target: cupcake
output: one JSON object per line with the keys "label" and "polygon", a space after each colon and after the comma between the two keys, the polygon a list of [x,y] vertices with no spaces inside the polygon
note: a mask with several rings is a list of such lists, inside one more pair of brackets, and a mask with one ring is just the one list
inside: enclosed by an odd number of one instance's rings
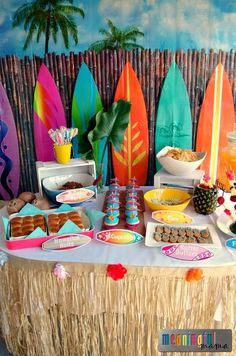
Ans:
{"label": "cupcake", "polygon": [[107,214],[104,219],[104,225],[107,227],[113,227],[117,225],[118,225],[119,221],[119,218],[116,216],[109,214],[109,215]]}
{"label": "cupcake", "polygon": [[126,215],[126,224],[128,225],[130,225],[135,226],[133,225],[138,225],[140,221],[139,220],[137,213],[138,212],[134,212],[133,214]]}
{"label": "cupcake", "polygon": [[156,226],[155,228],[155,232],[159,233],[159,234],[163,233],[163,226]]}

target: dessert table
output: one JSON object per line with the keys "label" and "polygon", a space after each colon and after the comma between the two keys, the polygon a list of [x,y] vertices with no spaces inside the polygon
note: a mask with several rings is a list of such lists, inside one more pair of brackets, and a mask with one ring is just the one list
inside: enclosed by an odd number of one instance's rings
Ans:
{"label": "dessert table", "polygon": [[[37,248],[21,250],[8,250],[4,244],[3,227],[1,223],[1,235],[0,248],[8,255],[8,261],[0,269],[0,305],[2,334],[10,351],[15,355],[136,355],[160,355],[158,348],[159,330],[164,329],[188,329],[219,328],[236,330],[235,321],[236,299],[236,252],[223,247],[227,236],[216,227],[222,243],[222,248],[213,248],[214,257],[206,260],[191,262],[176,260],[163,255],[158,247],[147,247],[144,243],[122,246],[107,245],[95,240],[82,248],[65,252],[47,252]],[[116,281],[107,276],[106,265],[120,263],[128,269],[123,279]],[[201,216],[195,213],[191,205],[184,211],[192,216],[197,224],[215,223],[217,216],[222,213],[221,207],[211,216]],[[188,283],[185,278],[188,270],[194,267],[203,269],[203,279]],[[65,280],[59,279],[52,273],[56,262],[61,262],[69,276]],[[100,193],[96,201],[85,203],[86,209],[102,209],[104,196]],[[146,207],[145,222],[152,220],[150,210]],[[101,220],[95,226],[97,232],[101,229]],[[1,216],[8,216],[4,207],[1,211]],[[235,339],[233,341],[233,349],[236,354]],[[143,187],[145,191],[151,187]]]}

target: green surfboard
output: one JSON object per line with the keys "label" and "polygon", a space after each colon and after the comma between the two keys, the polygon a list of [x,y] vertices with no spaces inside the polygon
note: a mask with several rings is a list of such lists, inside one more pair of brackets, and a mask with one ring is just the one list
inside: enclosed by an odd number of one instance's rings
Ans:
{"label": "green surfboard", "polygon": [[[186,86],[179,68],[175,62],[172,62],[164,82],[157,111],[155,138],[155,154],[157,154],[160,150],[166,146],[178,147],[185,149],[192,149],[192,123],[189,99]],[[156,159],[156,165],[157,171],[162,167]]]}

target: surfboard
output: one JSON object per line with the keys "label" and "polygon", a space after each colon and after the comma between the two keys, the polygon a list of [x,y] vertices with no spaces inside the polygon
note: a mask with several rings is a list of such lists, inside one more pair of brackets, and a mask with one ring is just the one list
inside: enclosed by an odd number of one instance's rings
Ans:
{"label": "surfboard", "polygon": [[117,86],[114,100],[117,101],[121,99],[131,102],[130,121],[124,135],[124,139],[121,150],[118,152],[112,148],[112,158],[115,178],[117,176],[120,185],[127,185],[132,177],[136,177],[138,185],[145,185],[147,177],[148,168],[149,150],[148,123],[145,103],[141,87],[135,72],[129,62],[127,62],[124,67],[120,76]]}
{"label": "surfboard", "polygon": [[[161,93],[157,111],[155,135],[155,155],[166,146],[177,147],[185,149],[192,149],[192,123],[189,99],[186,86],[182,75],[177,64],[172,62],[165,79]],[[158,171],[162,167],[156,159],[156,167]]]}
{"label": "surfboard", "polygon": [[18,194],[20,175],[20,167],[19,148],[16,128],[14,119],[11,107],[6,93],[1,83],[0,84],[0,184],[0,195],[3,200],[10,200],[16,197]]}
{"label": "surfboard", "polygon": [[[78,157],[82,156],[78,153],[79,141],[78,136],[86,131],[88,127],[90,119],[99,111],[103,108],[101,98],[97,86],[91,73],[89,69],[85,63],[82,63],[76,81],[73,95],[72,104],[72,127],[78,127],[78,135],[73,140],[73,156]],[[105,144],[105,138],[95,143],[94,153],[96,166],[97,168],[101,162],[104,148]],[[103,182],[106,183],[108,160],[108,150],[106,149],[104,158],[103,163]]]}
{"label": "surfboard", "polygon": [[222,64],[218,64],[210,79],[206,90],[201,109],[198,123],[196,145],[196,151],[206,151],[207,155],[201,167],[201,169],[208,171],[213,183],[218,178],[225,181],[225,166],[222,157],[221,148],[227,146],[227,132],[233,131],[234,127],[234,104],[231,86],[228,78]]}
{"label": "surfboard", "polygon": [[54,152],[53,147],[53,142],[48,133],[49,129],[56,129],[62,126],[67,126],[65,114],[63,106],[59,92],[54,80],[46,66],[42,64],[39,71],[36,83],[34,95],[34,111],[33,115],[34,123],[34,138],[36,157],[38,161],[51,161],[55,160]]}

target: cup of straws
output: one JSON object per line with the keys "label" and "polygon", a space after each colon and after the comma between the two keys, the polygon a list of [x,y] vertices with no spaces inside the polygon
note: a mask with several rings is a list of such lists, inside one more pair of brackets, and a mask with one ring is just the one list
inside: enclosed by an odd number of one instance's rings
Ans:
{"label": "cup of straws", "polygon": [[47,132],[54,143],[54,148],[55,158],[58,163],[62,164],[66,164],[70,161],[71,155],[72,142],[72,138],[76,136],[78,132],[78,128],[67,128],[62,126],[58,129],[54,129],[56,130],[51,129]]}

